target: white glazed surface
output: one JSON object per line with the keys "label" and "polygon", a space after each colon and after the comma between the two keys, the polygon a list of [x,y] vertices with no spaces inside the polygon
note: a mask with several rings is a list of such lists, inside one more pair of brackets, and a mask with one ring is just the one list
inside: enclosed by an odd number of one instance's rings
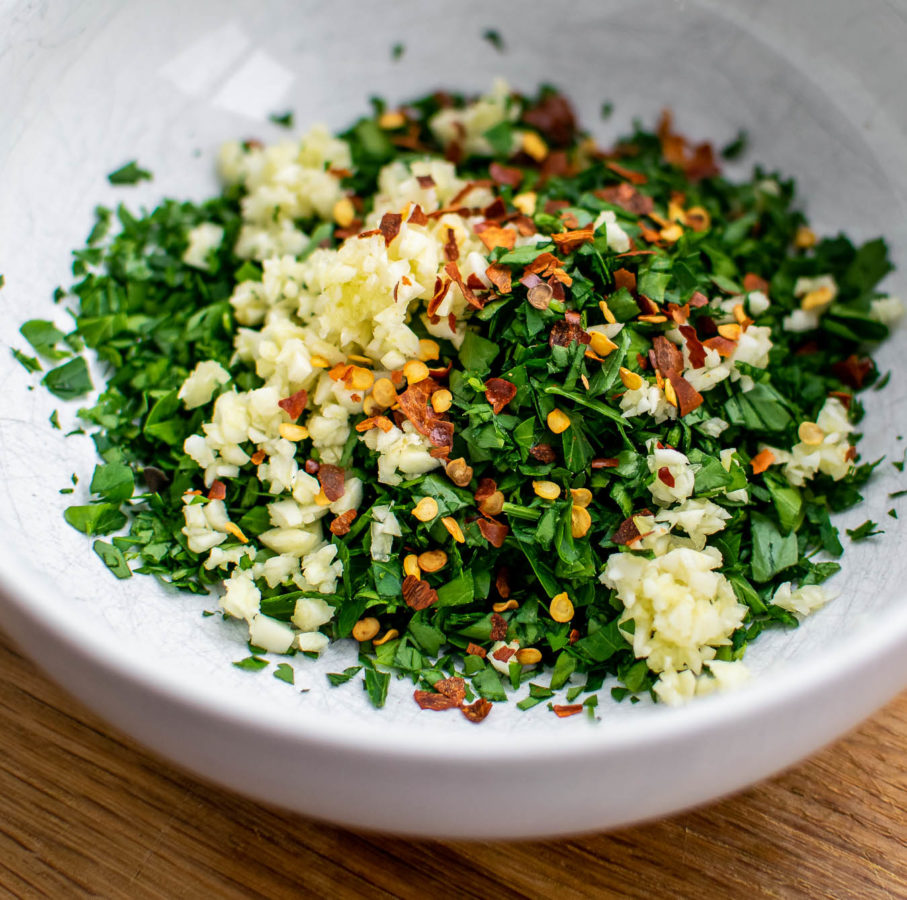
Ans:
{"label": "white glazed surface", "polygon": [[[764,3],[751,12],[741,3],[626,2],[573,2],[569,18],[552,2],[462,3],[453,19],[449,4],[332,2],[111,3],[0,4],[8,27],[0,42],[0,273],[0,343],[22,347],[17,324],[31,316],[68,320],[49,298],[55,285],[67,283],[68,252],[85,240],[95,203],[154,204],[162,195],[201,198],[215,189],[211,159],[221,141],[236,137],[281,138],[267,114],[293,107],[299,128],[319,120],[338,128],[365,109],[371,93],[398,100],[440,87],[480,91],[498,74],[525,91],[546,80],[564,89],[597,136],[607,143],[637,116],[651,124],[662,106],[673,107],[681,131],[722,144],[744,126],[751,132],[750,160],[795,176],[817,231],[888,237],[895,260],[907,267],[905,101],[899,96],[907,25],[881,2],[853,20],[846,2],[825,3],[818,23],[815,4]],[[671,812],[741,787],[802,757],[852,726],[907,683],[907,605],[903,600],[902,523],[884,515],[907,478],[883,462],[862,506],[839,518],[843,527],[871,518],[885,522],[885,538],[848,547],[844,572],[832,583],[840,598],[794,632],[765,634],[747,657],[758,678],[745,690],[678,710],[602,702],[596,724],[582,717],[556,721],[544,704],[525,714],[501,703],[479,728],[456,714],[421,713],[413,703],[409,681],[393,682],[386,710],[374,711],[355,682],[332,690],[323,675],[355,662],[350,642],[330,648],[320,662],[294,659],[298,688],[229,665],[246,654],[242,627],[200,615],[216,601],[167,591],[149,578],[115,581],[61,514],[71,473],[89,477],[94,461],[91,440],[51,430],[47,417],[57,408],[65,431],[75,426],[75,409],[45,394],[3,348],[0,363],[0,624],[61,684],[149,746],[202,776],[287,808],[360,827],[436,836],[529,837],[608,827]],[[885,393],[868,393],[863,458],[901,458],[907,445],[904,382],[896,374]],[[114,190],[104,174],[135,156],[156,175],[153,182]],[[904,339],[900,333],[877,354],[882,370],[895,366]],[[480,37],[489,26],[500,30],[508,50],[501,55]],[[605,124],[597,116],[602,99],[616,101],[615,116]],[[407,46],[402,60],[392,63],[389,50],[398,40]],[[905,291],[898,274],[888,288]]]}

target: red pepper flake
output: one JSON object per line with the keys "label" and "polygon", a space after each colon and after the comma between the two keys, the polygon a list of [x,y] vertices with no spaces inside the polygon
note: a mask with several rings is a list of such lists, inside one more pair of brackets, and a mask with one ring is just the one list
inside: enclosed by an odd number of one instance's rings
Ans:
{"label": "red pepper flake", "polygon": [[465,717],[470,721],[476,723],[483,721],[492,710],[492,703],[484,698],[479,698],[474,703],[467,705],[462,705],[460,708]]}
{"label": "red pepper flake", "polygon": [[482,210],[482,214],[486,220],[503,220],[507,215],[507,208],[505,202],[500,197],[496,197],[489,205]]}
{"label": "red pepper flake", "polygon": [[462,203],[469,194],[474,190],[480,188],[494,188],[494,181],[490,179],[478,179],[469,182],[451,199],[450,204],[452,206]]}
{"label": "red pepper flake", "polygon": [[319,462],[313,459],[309,459],[305,461],[304,468],[307,474],[314,475],[318,473],[320,466]]}
{"label": "red pepper flake", "polygon": [[457,260],[459,257],[459,250],[453,228],[447,228],[447,240],[444,245],[443,250],[447,260],[452,262]]}
{"label": "red pepper flake", "polygon": [[452,281],[456,283],[460,289],[467,303],[474,308],[481,309],[484,307],[484,301],[479,300],[464,281],[458,268],[454,262],[448,262],[445,267],[445,271]]}
{"label": "red pepper flake", "polygon": [[495,414],[500,414],[509,402],[513,400],[517,393],[517,386],[503,378],[494,377],[488,379],[485,383],[485,394],[486,400],[490,403]]}
{"label": "red pepper flake", "polygon": [[470,273],[467,279],[467,284],[473,291],[478,290],[480,291],[485,289],[485,283],[474,273]]}
{"label": "red pepper flake", "polygon": [[480,503],[485,499],[495,493],[497,486],[494,479],[488,477],[484,477],[479,480],[477,489],[474,495],[476,502]]}
{"label": "red pepper flake", "polygon": [[671,111],[663,110],[657,129],[657,134],[662,146],[662,155],[666,162],[681,168],[689,179],[693,181],[719,174],[719,169],[715,162],[713,148],[706,142],[691,146],[685,137],[673,132]]}
{"label": "red pepper flake", "polygon": [[619,466],[620,462],[617,458],[593,458],[590,463],[590,468],[594,470],[606,468],[613,468]]}
{"label": "red pepper flake", "polygon": [[641,172],[625,167],[613,161],[609,161],[605,163],[606,167],[619,176],[634,184],[638,185],[647,183],[647,176]]}
{"label": "red pepper flake", "polygon": [[262,449],[260,449],[251,455],[251,461],[255,466],[259,465],[263,462],[266,457],[266,452]]}
{"label": "red pepper flake", "polygon": [[351,525],[357,514],[356,510],[350,509],[335,518],[330,524],[329,529],[333,535],[343,536],[349,533]]}
{"label": "red pepper flake", "polygon": [[688,325],[680,325],[679,330],[684,338],[688,351],[691,366],[695,369],[701,368],[705,366],[706,352],[705,348],[699,339],[694,328]]}
{"label": "red pepper flake", "polygon": [[497,162],[492,162],[489,168],[489,173],[494,182],[500,185],[507,185],[515,189],[520,185],[523,179],[523,171],[517,168],[505,166]]}
{"label": "red pepper flake", "polygon": [[670,488],[675,487],[675,479],[668,467],[661,467],[658,471],[658,477],[660,481]]}
{"label": "red pepper flake", "polygon": [[405,603],[411,608],[418,611],[429,607],[438,601],[438,594],[428,583],[411,575],[407,575],[404,579],[402,585],[402,593]]}
{"label": "red pepper flake", "polygon": [[529,454],[537,460],[543,463],[554,463],[557,458],[555,450],[548,443],[539,443],[529,448]]}
{"label": "red pepper flake", "polygon": [[568,638],[568,644],[573,645],[578,640],[580,636],[580,632],[576,629],[571,629]]}
{"label": "red pepper flake", "polygon": [[851,445],[845,453],[845,460],[852,461],[856,458],[857,454],[857,449],[855,445]]}
{"label": "red pepper flake", "polygon": [[435,316],[449,289],[452,282],[450,279],[442,279],[439,277],[436,278],[434,293],[427,305],[427,314],[431,317]]}
{"label": "red pepper flake", "polygon": [[413,696],[415,701],[422,710],[434,710],[438,711],[456,708],[460,705],[457,701],[444,695],[430,691],[420,690],[415,690]]}
{"label": "red pepper flake", "polygon": [[402,223],[402,216],[397,213],[385,213],[382,218],[379,224],[378,230],[384,238],[386,247],[390,244],[399,233]]}
{"label": "red pepper flake", "polygon": [[490,544],[496,548],[500,548],[503,544],[509,532],[508,526],[490,517],[485,517],[477,520],[477,525],[481,533]]}
{"label": "red pepper flake", "polygon": [[565,97],[559,93],[553,92],[547,94],[534,106],[526,110],[523,114],[523,120],[542,134],[551,145],[561,147],[569,146],[573,142],[577,132],[576,120],[572,107]]}
{"label": "red pepper flake", "polygon": [[511,591],[509,580],[509,569],[505,566],[501,566],[496,573],[495,588],[502,599],[506,600],[510,597]]}
{"label": "red pepper flake", "polygon": [[837,399],[846,407],[844,408],[849,409],[853,398],[852,395],[846,392],[832,391],[827,395]]}
{"label": "red pepper flake", "polygon": [[450,677],[436,681],[433,685],[434,690],[440,694],[453,700],[458,704],[462,703],[465,699],[465,680],[461,677]]}
{"label": "red pepper flake", "polygon": [[636,355],[638,365],[642,371],[648,370],[649,366],[649,362],[648,358],[641,353],[638,352]]}
{"label": "red pepper flake", "polygon": [[406,391],[398,396],[399,412],[412,423],[414,427],[437,447],[449,448],[452,444],[454,429],[453,423],[437,414],[429,403],[430,397],[440,386],[433,378],[426,378],[408,387]]}
{"label": "red pepper flake", "polygon": [[435,186],[435,181],[431,175],[422,175],[416,176],[419,186],[424,189],[428,189]]}
{"label": "red pepper flake", "polygon": [[868,375],[873,371],[874,365],[871,359],[867,357],[860,358],[852,353],[848,358],[833,365],[832,369],[836,377],[846,384],[857,389],[861,389]]}
{"label": "red pepper flake", "polygon": [[666,376],[674,389],[678,404],[679,415],[683,417],[697,408],[705,401],[702,395],[687,381],[678,372],[669,372]]}
{"label": "red pepper flake", "polygon": [[306,389],[301,389],[289,397],[278,400],[278,406],[286,412],[292,421],[296,421],[304,410],[307,404],[308,395]]}
{"label": "red pepper flake", "polygon": [[616,289],[626,288],[632,292],[636,292],[637,282],[636,274],[625,268],[619,268],[612,273],[614,280]]}
{"label": "red pepper flake", "polygon": [[721,357],[731,357],[737,348],[736,342],[718,334],[716,336],[709,338],[703,342],[704,348],[715,350]]}
{"label": "red pepper flake", "polygon": [[502,646],[492,654],[493,658],[502,662],[508,662],[511,657],[515,655],[516,651],[513,649],[506,646]]}
{"label": "red pepper flake", "polygon": [[[408,223],[416,225],[424,226],[428,224],[430,220],[429,219],[422,209],[421,205],[416,204],[409,216]],[[431,176],[424,176],[429,178]]]}
{"label": "red pepper flake", "polygon": [[769,283],[763,278],[753,273],[745,273],[743,280],[743,287],[745,292],[759,291],[767,295],[769,291]]}
{"label": "red pepper flake", "polygon": [[510,294],[512,291],[512,275],[509,267],[498,263],[494,263],[487,267],[485,274],[500,294]]}
{"label": "red pepper flake", "polygon": [[594,231],[591,225],[583,228],[552,234],[551,237],[559,251],[564,254],[568,254],[574,251],[584,244],[594,241]]}
{"label": "red pepper flake", "polygon": [[491,641],[505,640],[507,635],[508,626],[506,621],[499,613],[493,613],[491,617],[491,631],[489,637]]}
{"label": "red pepper flake", "polygon": [[332,502],[338,500],[343,496],[345,489],[345,473],[343,469],[335,465],[321,463],[319,467],[317,477],[321,485],[323,491],[328,500]]}
{"label": "red pepper flake", "polygon": [[700,308],[708,305],[709,301],[707,297],[700,292],[696,291],[690,298],[688,302],[691,308]]}
{"label": "red pepper flake", "polygon": [[683,359],[681,351],[671,342],[659,334],[653,340],[653,350],[655,361],[655,367],[666,377],[671,373],[681,373],[683,368]]}
{"label": "red pepper flake", "polygon": [[493,250],[497,247],[503,247],[510,251],[514,248],[517,235],[516,231],[510,228],[505,228],[492,224],[479,223],[474,230],[477,235],[489,251]]}
{"label": "red pepper flake", "polygon": [[612,542],[619,545],[627,545],[638,539],[641,535],[632,516],[622,522],[615,533],[611,537]]}
{"label": "red pepper flake", "polygon": [[555,322],[549,335],[549,346],[568,346],[575,341],[581,344],[589,344],[591,340],[590,335],[575,321],[566,318]]}
{"label": "red pepper flake", "polygon": [[572,716],[582,712],[584,708],[582,704],[573,704],[565,705],[553,704],[552,709],[558,717],[563,718]]}
{"label": "red pepper flake", "polygon": [[469,655],[474,655],[484,659],[487,655],[487,651],[482,647],[469,641],[465,652]]}
{"label": "red pepper flake", "polygon": [[224,500],[226,497],[226,485],[221,480],[214,480],[211,485],[207,495],[209,500]]}
{"label": "red pepper flake", "polygon": [[639,192],[636,188],[624,182],[618,185],[610,186],[594,191],[594,195],[613,205],[617,206],[634,215],[639,216],[649,215],[654,209],[654,202],[652,198]]}

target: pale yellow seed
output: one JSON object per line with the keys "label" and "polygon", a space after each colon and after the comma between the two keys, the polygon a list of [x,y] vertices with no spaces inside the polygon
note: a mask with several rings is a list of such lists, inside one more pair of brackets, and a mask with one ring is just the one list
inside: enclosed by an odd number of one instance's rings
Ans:
{"label": "pale yellow seed", "polygon": [[347,357],[349,361],[366,365],[370,366],[374,365],[374,361],[368,357],[360,355],[355,354],[351,354]]}
{"label": "pale yellow seed", "polygon": [[445,472],[453,483],[460,487],[464,487],[468,485],[472,479],[473,475],[473,469],[466,464],[465,458],[461,457],[448,461],[445,467]]}
{"label": "pale yellow seed", "polygon": [[465,543],[465,537],[459,524],[453,517],[444,517],[440,520],[444,526],[456,543]]}
{"label": "pale yellow seed", "polygon": [[591,527],[591,516],[587,509],[583,507],[574,505],[571,510],[571,533],[574,538],[581,538],[585,536]]}
{"label": "pale yellow seed", "polygon": [[639,374],[635,373],[624,367],[620,367],[619,374],[624,387],[630,390],[636,390],[642,387],[644,383],[643,379]]}
{"label": "pale yellow seed", "polygon": [[740,325],[735,323],[721,324],[717,328],[719,335],[733,341],[735,341],[739,339],[741,331]]}
{"label": "pale yellow seed", "polygon": [[515,655],[516,661],[523,665],[533,665],[539,663],[542,658],[542,652],[535,648],[521,648]]}
{"label": "pale yellow seed", "polygon": [[479,504],[479,510],[483,513],[490,516],[495,516],[502,512],[503,506],[505,499],[503,492],[497,490],[483,499]]}
{"label": "pale yellow seed", "polygon": [[833,297],[833,292],[829,287],[825,286],[809,292],[801,298],[801,307],[804,311],[808,311],[823,307],[832,301]]}
{"label": "pale yellow seed", "polygon": [[422,497],[413,508],[412,513],[419,521],[426,522],[433,520],[437,516],[439,509],[437,501],[431,497]]}
{"label": "pale yellow seed", "polygon": [[638,316],[638,320],[644,322],[651,324],[661,324],[667,321],[667,317],[660,314],[643,314]]}
{"label": "pale yellow seed", "polygon": [[681,225],[675,223],[661,229],[660,234],[661,239],[669,243],[674,243],[681,239],[684,233],[683,228]]}
{"label": "pale yellow seed", "polygon": [[554,482],[545,480],[531,482],[535,494],[543,499],[551,500],[555,500],[561,495],[561,487]]}
{"label": "pale yellow seed", "polygon": [[608,338],[605,334],[598,332],[590,332],[590,345],[593,351],[601,358],[607,357],[613,350],[617,349],[617,345]]}
{"label": "pale yellow seed", "polygon": [[224,530],[228,533],[232,535],[242,543],[245,544],[249,542],[248,538],[244,534],[238,526],[231,522],[229,522],[224,526]]}
{"label": "pale yellow seed", "polygon": [[512,202],[515,208],[524,215],[531,216],[535,213],[537,201],[537,193],[530,191],[518,194],[513,197]]}
{"label": "pale yellow seed", "polygon": [[409,554],[404,557],[403,564],[403,568],[404,574],[419,579],[421,578],[421,571],[416,554]]}
{"label": "pale yellow seed", "polygon": [[493,604],[492,608],[494,612],[499,613],[519,608],[518,602],[514,599],[510,599],[505,601],[501,601]]}
{"label": "pale yellow seed", "polygon": [[380,639],[373,641],[373,646],[378,647],[400,636],[398,629],[391,629],[387,632]]}
{"label": "pale yellow seed", "polygon": [[378,123],[379,127],[385,130],[393,130],[403,127],[406,123],[406,117],[400,110],[388,111],[381,114],[378,119]]}
{"label": "pale yellow seed", "polygon": [[310,435],[304,426],[290,423],[282,423],[279,427],[279,433],[282,438],[292,442],[296,442],[307,439]]}
{"label": "pale yellow seed", "polygon": [[664,382],[664,388],[665,398],[668,403],[674,407],[678,407],[678,401],[674,387],[671,381],[668,380]]}
{"label": "pale yellow seed", "polygon": [[378,404],[385,408],[392,406],[397,400],[397,393],[393,383],[387,377],[383,377],[376,380],[373,386],[371,395]]}
{"label": "pale yellow seed", "polygon": [[315,368],[329,368],[331,364],[326,358],[320,355],[314,355],[310,357],[310,364]]}
{"label": "pale yellow seed", "polygon": [[448,561],[448,557],[445,551],[438,549],[422,552],[418,557],[418,565],[421,570],[428,573],[433,573],[439,571],[445,567]]}
{"label": "pale yellow seed", "polygon": [[429,339],[419,339],[419,359],[423,361],[429,361],[438,360],[440,356],[440,349],[439,345],[436,341]]}
{"label": "pale yellow seed", "polygon": [[583,508],[588,507],[594,497],[588,488],[577,488],[575,489],[571,489],[571,494],[575,505]]}
{"label": "pale yellow seed", "polygon": [[548,154],[548,147],[544,140],[535,132],[525,132],[522,138],[522,149],[532,158],[538,162],[544,161]]}
{"label": "pale yellow seed", "polygon": [[698,230],[705,230],[709,228],[711,224],[711,219],[710,215],[706,209],[700,206],[696,206],[688,209],[685,216],[685,223]]}
{"label": "pale yellow seed", "polygon": [[358,366],[352,366],[346,380],[347,385],[351,390],[364,391],[369,389],[374,383],[374,375],[372,371],[366,368]]}
{"label": "pale yellow seed", "polygon": [[742,329],[746,323],[747,325],[748,319],[745,309],[742,303],[734,304],[733,311],[734,318]]}
{"label": "pale yellow seed", "polygon": [[345,196],[337,201],[334,205],[332,213],[335,223],[342,228],[346,228],[350,226],[354,220],[356,214],[354,205],[349,197]]}
{"label": "pale yellow seed", "polygon": [[546,421],[548,427],[554,434],[559,434],[570,428],[571,422],[568,416],[561,410],[556,408],[547,415]]}
{"label": "pale yellow seed", "polygon": [[447,411],[452,406],[452,395],[450,391],[446,389],[439,389],[432,394],[430,400],[433,410],[439,414]]}
{"label": "pale yellow seed", "polygon": [[604,299],[599,302],[599,306],[604,317],[607,323],[612,324],[616,324],[617,320],[606,301]]}
{"label": "pale yellow seed", "polygon": [[385,408],[383,405],[378,403],[374,398],[372,394],[368,394],[363,400],[363,411],[366,416],[372,417],[382,412]]}
{"label": "pale yellow seed", "polygon": [[683,207],[678,203],[672,200],[668,205],[668,219],[682,224],[686,224],[686,213]]}
{"label": "pale yellow seed", "polygon": [[355,640],[360,642],[369,641],[377,635],[380,629],[380,623],[375,617],[367,617],[358,621],[353,627],[351,634]]}
{"label": "pale yellow seed", "polygon": [[796,247],[800,249],[807,249],[813,247],[817,242],[816,234],[808,226],[799,226],[796,233],[794,242]]}
{"label": "pale yellow seed", "polygon": [[404,365],[403,370],[403,374],[409,384],[414,384],[424,380],[429,377],[429,371],[424,362],[417,360],[411,360]]}
{"label": "pale yellow seed", "polygon": [[571,621],[574,615],[574,607],[567,593],[563,592],[555,596],[551,601],[549,608],[549,612],[553,620],[560,623],[565,623]]}
{"label": "pale yellow seed", "polygon": [[825,433],[816,423],[805,421],[800,424],[798,430],[798,438],[805,444],[813,446],[821,444],[825,437]]}
{"label": "pale yellow seed", "polygon": [[332,502],[325,494],[323,488],[321,488],[314,498],[314,503],[319,506],[324,507],[329,506]]}

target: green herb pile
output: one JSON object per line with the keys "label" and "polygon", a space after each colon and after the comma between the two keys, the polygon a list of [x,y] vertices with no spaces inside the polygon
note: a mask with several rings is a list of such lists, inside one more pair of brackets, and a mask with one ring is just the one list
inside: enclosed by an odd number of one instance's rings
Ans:
{"label": "green herb pile", "polygon": [[[842,547],[830,515],[855,505],[874,465],[858,462],[838,482],[820,474],[797,488],[774,465],[756,473],[751,462],[763,444],[790,449],[802,422],[814,422],[829,394],[846,402],[853,423],[863,415],[856,392],[880,380],[865,347],[886,338],[888,328],[869,314],[878,283],[891,268],[882,239],[857,247],[844,235],[805,241],[807,223],[794,204],[794,182],[758,168],[741,184],[725,180],[708,145],[690,146],[663,122],[657,134],[639,127],[608,152],[592,152],[563,98],[546,88],[536,98],[515,100],[521,115],[485,134],[495,156],[473,156],[439,145],[426,123],[442,106],[464,104],[462,97],[436,94],[410,103],[398,128],[381,126],[382,103],[345,133],[355,164],[343,183],[367,208],[383,165],[431,153],[455,159],[461,178],[490,181],[511,217],[515,194],[536,194],[532,224],[543,236],[580,232],[608,209],[639,251],[617,256],[601,232],[586,239],[490,250],[488,262],[511,290],[483,290],[461,348],[440,340],[441,364],[453,363],[449,374],[434,376],[452,392],[450,460],[463,458],[473,472],[467,483],[456,485],[442,468],[393,486],[376,483],[374,455],[353,430],[338,465],[367,484],[364,498],[347,534],[332,534],[344,571],[336,594],[324,596],[336,615],[322,630],[333,639],[348,638],[362,617],[376,618],[385,641],[360,643],[360,665],[328,677],[336,685],[360,676],[374,705],[383,706],[392,674],[412,680],[425,706],[439,708],[473,700],[502,701],[512,688],[522,709],[547,701],[570,682],[560,715],[593,708],[606,681],[617,700],[650,692],[658,676],[632,650],[622,602],[598,580],[611,553],[628,553],[627,523],[652,505],[647,443],[652,440],[684,452],[696,468],[694,498],[710,498],[730,514],[726,527],[708,540],[725,559],[720,569],[749,613],[717,660],[736,660],[765,628],[798,626],[796,616],[770,602],[780,583],[818,584],[838,571]],[[248,391],[262,383],[253,370],[233,360],[236,327],[229,298],[237,282],[262,277],[259,265],[237,259],[232,251],[240,226],[239,187],[201,204],[167,200],[151,212],[100,209],[87,245],[74,253],[75,284],[63,295],[76,323],[68,335],[42,319],[23,324],[21,333],[50,368],[41,382],[64,401],[92,391],[83,347],[102,363],[105,385],[96,402],[78,412],[102,459],[90,480],[91,503],[67,508],[66,521],[95,540],[94,548],[118,579],[148,573],[182,590],[203,593],[222,580],[186,547],[182,495],[207,489],[198,466],[181,448],[209,417],[208,406],[187,412],[176,393],[197,362],[214,359],[232,373],[232,387]],[[657,426],[651,416],[621,415],[622,368],[654,383],[653,341],[676,324],[670,313],[698,295],[719,299],[743,294],[759,283],[772,302],[754,324],[771,327],[773,345],[768,367],[738,366],[755,384],[746,393],[728,379],[701,395],[702,403]],[[269,527],[266,490],[251,464],[224,485],[229,518],[252,540]],[[839,292],[812,332],[787,332],[781,322],[801,305],[793,290],[798,278],[831,274]],[[433,593],[424,609],[404,598],[403,557],[440,548],[448,555],[444,568],[421,576]],[[387,563],[370,558],[372,506],[391,506],[404,532]],[[222,226],[226,235],[204,271],[181,262],[189,230],[204,221]],[[564,274],[542,303],[528,303],[527,271],[544,254],[553,254]],[[584,329],[606,323],[600,300],[623,326],[606,358],[590,357]],[[487,659],[497,639],[540,650],[541,664],[524,665],[511,656],[506,678]],[[289,622],[300,590],[262,585],[261,613]],[[494,517],[481,516],[475,494],[484,478],[505,496]],[[306,252],[340,242],[332,224],[298,223],[312,238]],[[575,538],[573,490],[589,489],[589,530]],[[683,315],[705,341],[715,309],[691,304]],[[513,152],[514,129],[537,133],[547,153]],[[671,204],[698,210],[700,226],[671,231]],[[490,378],[513,386],[512,398],[496,413],[488,396]],[[423,524],[410,512],[420,496],[437,500],[438,516]],[[549,604],[565,592],[574,607],[569,621],[554,621]],[[149,176],[133,162],[109,177],[119,184]],[[557,499],[543,499],[533,485],[548,480],[560,488]],[[567,416],[569,427],[555,434],[547,424],[555,409]],[[265,656],[253,646],[243,668],[265,668]],[[317,451],[301,440],[296,458],[318,463]],[[715,416],[729,423],[718,439],[703,424]],[[483,531],[490,517],[503,528],[491,543]],[[454,518],[465,540],[458,542],[440,519]],[[718,454],[736,447],[735,464],[726,469]],[[17,351],[18,358],[33,371],[42,363]],[[742,139],[725,150],[729,157],[742,151]],[[749,501],[727,498],[745,487]],[[875,533],[868,522],[852,539]]]}

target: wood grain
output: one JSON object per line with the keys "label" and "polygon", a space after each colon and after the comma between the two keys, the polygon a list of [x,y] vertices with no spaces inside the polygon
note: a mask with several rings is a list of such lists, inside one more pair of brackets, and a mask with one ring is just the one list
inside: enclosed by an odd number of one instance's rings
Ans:
{"label": "wood grain", "polygon": [[907,694],[841,742],[785,775],[710,807],[647,826],[569,840],[512,844],[413,841],[351,832],[262,807],[191,778],[152,757],[71,700],[0,639],[0,889],[8,896],[145,898],[244,897],[424,897],[565,898],[595,897],[698,898],[907,898]]}

